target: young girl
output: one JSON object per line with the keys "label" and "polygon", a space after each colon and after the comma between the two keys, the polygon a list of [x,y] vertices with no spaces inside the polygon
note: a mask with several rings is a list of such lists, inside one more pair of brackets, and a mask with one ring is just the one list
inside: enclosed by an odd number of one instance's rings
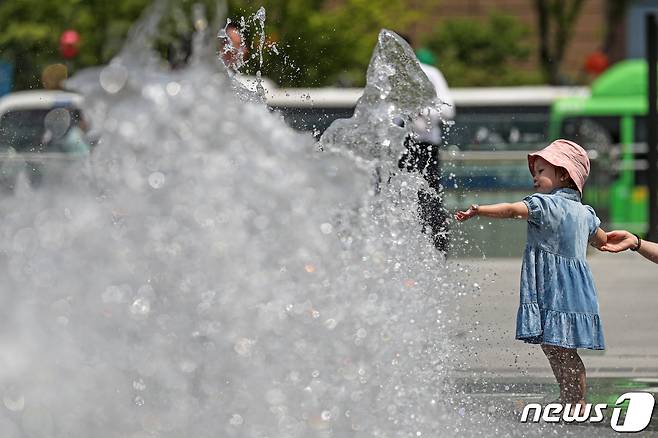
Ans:
{"label": "young girl", "polygon": [[455,218],[461,222],[476,216],[499,218],[522,218],[528,221],[527,238],[522,267],[520,287],[520,304],[517,315],[516,338],[529,343],[540,344],[549,361],[560,388],[560,402],[584,406],[586,383],[585,367],[577,352],[577,348],[605,349],[596,290],[586,258],[587,242],[598,248],[606,243],[606,233],[599,228],[600,222],[592,208],[581,203],[581,199],[584,183],[589,173],[590,165],[586,152],[576,143],[566,140],[556,140],[544,149],[528,156],[529,167],[537,193],[527,197],[521,202],[490,205],[472,205],[468,210],[457,212]]}

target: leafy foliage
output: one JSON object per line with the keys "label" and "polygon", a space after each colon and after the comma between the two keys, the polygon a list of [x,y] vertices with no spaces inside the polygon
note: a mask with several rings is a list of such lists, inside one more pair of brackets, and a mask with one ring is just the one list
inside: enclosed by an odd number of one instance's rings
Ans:
{"label": "leafy foliage", "polygon": [[515,18],[493,12],[485,23],[475,19],[463,18],[446,21],[426,40],[428,48],[438,55],[438,66],[451,86],[510,85],[538,82],[539,78],[536,74],[520,71],[517,64],[528,59],[531,47],[528,41],[531,31]]}
{"label": "leafy foliage", "polygon": [[122,0],[109,3],[104,0],[60,0],[56,2],[39,0],[14,0],[0,3],[0,57],[15,65],[16,89],[39,87],[41,69],[48,64],[63,61],[58,51],[59,37],[64,30],[75,29],[81,34],[81,44],[79,56],[71,63],[70,67],[93,65],[108,61],[121,45],[124,37],[132,23],[149,0]]}
{"label": "leafy foliage", "polygon": [[[264,0],[262,3],[267,12],[266,32],[268,36],[268,43],[265,55],[265,64],[262,73],[282,86],[319,86],[339,83],[345,85],[363,85],[367,66],[379,31],[383,28],[400,31],[422,17],[423,8],[409,8],[405,0],[346,0],[330,8],[325,0]],[[231,0],[230,5],[231,16],[252,16],[258,8],[249,0]],[[257,46],[258,36],[254,31],[247,36],[253,49]],[[252,59],[248,66],[250,72],[254,73],[255,67]],[[276,50],[271,49],[274,43]]]}
{"label": "leafy foliage", "polygon": [[551,84],[557,85],[561,83],[560,68],[570,41],[573,35],[573,28],[584,4],[584,0],[535,0],[534,4],[538,21],[539,43],[539,57],[544,78]]}
{"label": "leafy foliage", "polygon": [[[256,53],[260,37],[253,15],[261,4],[248,0],[228,0],[229,16],[235,20],[242,16],[247,27],[245,36],[252,56],[246,66],[247,73],[254,73],[259,69],[267,76],[284,86],[314,86],[334,84],[338,82],[362,85],[370,55],[380,28],[387,27],[394,30],[403,28],[422,15],[422,10],[408,8],[404,0],[348,0],[336,4],[325,0],[264,0],[262,4],[266,9],[268,17],[266,24],[267,42],[264,53],[264,64],[261,69]],[[58,51],[59,37],[65,29],[75,29],[81,36],[80,52],[76,59],[67,62],[70,70],[108,62],[119,50],[131,25],[151,0],[63,0],[54,1],[34,0],[13,0],[0,3],[0,58],[15,64],[16,89],[40,87],[40,71],[48,64],[64,61]],[[162,49],[176,39],[188,37],[179,25],[181,21],[168,16],[163,21],[163,32],[155,47]],[[199,0],[174,0],[173,12],[189,18],[191,5]],[[214,16],[217,0],[201,0],[206,5],[209,17]]]}
{"label": "leafy foliage", "polygon": [[[407,0],[261,0],[228,0],[228,17],[243,24],[245,40],[249,48],[249,57],[243,73],[254,74],[259,71],[282,86],[308,87],[334,85],[363,86],[367,66],[380,29],[387,28],[396,31],[405,31],[427,17],[431,5],[410,7]],[[65,29],[76,29],[81,35],[80,53],[75,59],[67,62],[70,70],[106,63],[119,51],[130,27],[152,0],[12,0],[0,2],[0,58],[15,65],[16,89],[40,87],[40,73],[47,64],[64,61],[58,51],[58,39]],[[527,41],[529,31],[512,17],[493,14],[485,24],[474,20],[462,19],[445,22],[429,39],[429,47],[439,56],[440,66],[451,86],[509,84],[535,82],[538,77],[519,72],[512,66],[528,57],[529,49]],[[189,38],[192,27],[190,10],[193,3],[202,2],[206,6],[208,18],[215,16],[218,0],[171,0],[172,12],[161,23],[162,32],[155,45],[164,55],[169,47]],[[259,26],[253,15],[261,5],[265,7],[267,16],[262,66],[257,54],[261,38]]]}

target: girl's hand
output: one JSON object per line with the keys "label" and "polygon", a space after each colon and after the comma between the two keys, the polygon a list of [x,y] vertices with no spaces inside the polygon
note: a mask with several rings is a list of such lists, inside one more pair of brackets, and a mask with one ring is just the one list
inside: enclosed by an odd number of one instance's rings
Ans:
{"label": "girl's hand", "polygon": [[478,215],[478,210],[479,206],[477,204],[473,204],[468,210],[464,211],[460,211],[456,212],[454,216],[456,220],[462,222],[467,220],[473,217]]}

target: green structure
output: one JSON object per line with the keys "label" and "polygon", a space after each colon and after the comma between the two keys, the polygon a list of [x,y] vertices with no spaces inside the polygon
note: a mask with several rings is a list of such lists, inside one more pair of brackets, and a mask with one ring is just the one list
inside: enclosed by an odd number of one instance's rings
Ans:
{"label": "green structure", "polygon": [[647,87],[648,69],[645,61],[638,59],[624,61],[614,65],[594,82],[591,89],[591,96],[561,99],[552,104],[549,133],[552,139],[564,137],[578,142],[587,149],[595,151],[598,158],[595,162],[598,181],[584,193],[585,201],[606,212],[609,226],[615,228],[623,228],[639,233],[645,233],[648,219],[647,143],[647,116],[648,108]]}

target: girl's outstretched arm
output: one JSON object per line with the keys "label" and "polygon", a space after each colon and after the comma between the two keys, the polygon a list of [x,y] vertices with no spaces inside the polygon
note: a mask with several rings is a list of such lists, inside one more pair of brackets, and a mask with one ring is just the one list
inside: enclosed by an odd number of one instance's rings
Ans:
{"label": "girl's outstretched arm", "polygon": [[528,219],[528,206],[523,202],[516,202],[514,203],[504,203],[489,205],[472,205],[468,210],[462,211],[458,211],[455,215],[455,219],[459,221],[465,221],[475,216],[481,216],[495,218],[509,218]]}

